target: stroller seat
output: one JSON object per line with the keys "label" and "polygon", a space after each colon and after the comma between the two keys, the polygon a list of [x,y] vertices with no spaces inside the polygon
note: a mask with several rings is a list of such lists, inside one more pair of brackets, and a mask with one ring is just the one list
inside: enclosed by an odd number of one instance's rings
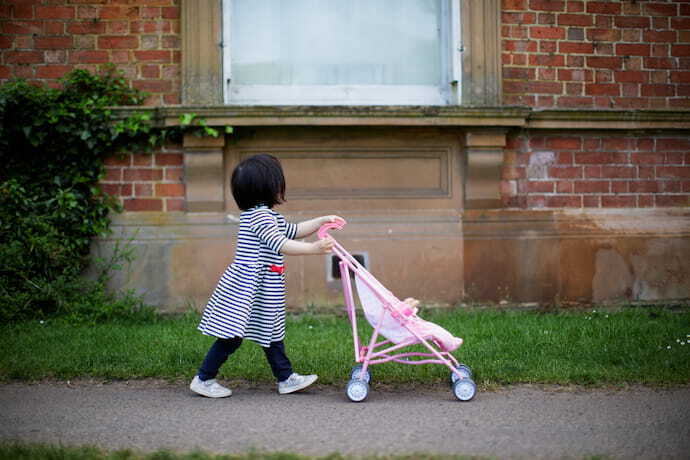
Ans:
{"label": "stroller seat", "polygon": [[386,291],[388,295],[392,309],[386,310],[380,297],[359,277],[355,277],[355,282],[358,294],[365,316],[372,327],[376,327],[381,322],[379,333],[395,344],[418,341],[414,333],[426,340],[432,340],[444,351],[451,352],[457,349],[464,341],[460,338],[454,336],[444,328],[436,324],[422,319],[416,315],[416,309],[407,303],[394,297],[390,292]]}

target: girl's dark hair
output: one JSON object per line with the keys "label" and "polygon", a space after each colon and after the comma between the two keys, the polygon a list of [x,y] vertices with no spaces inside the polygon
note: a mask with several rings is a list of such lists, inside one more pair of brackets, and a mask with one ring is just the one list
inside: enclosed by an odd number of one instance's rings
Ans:
{"label": "girl's dark hair", "polygon": [[271,155],[265,154],[258,154],[245,159],[238,164],[232,173],[231,186],[233,196],[240,210],[247,210],[259,205],[265,205],[270,208],[285,201],[285,181],[282,167],[278,159]]}

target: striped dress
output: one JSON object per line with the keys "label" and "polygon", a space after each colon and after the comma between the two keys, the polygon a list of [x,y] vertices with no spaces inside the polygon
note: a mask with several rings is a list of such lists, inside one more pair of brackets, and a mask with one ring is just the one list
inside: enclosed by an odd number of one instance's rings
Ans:
{"label": "striped dress", "polygon": [[283,255],[278,252],[287,239],[294,239],[297,231],[297,225],[287,222],[283,216],[265,206],[258,206],[240,213],[240,219],[235,258],[222,275],[206,306],[198,328],[203,334],[220,338],[244,337],[266,348],[273,342],[283,340],[285,335],[285,275],[280,271],[283,266]]}

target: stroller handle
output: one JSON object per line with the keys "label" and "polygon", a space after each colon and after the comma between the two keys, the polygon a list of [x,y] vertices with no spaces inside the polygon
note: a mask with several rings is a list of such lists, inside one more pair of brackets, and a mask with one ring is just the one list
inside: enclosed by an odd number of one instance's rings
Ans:
{"label": "stroller handle", "polygon": [[340,230],[345,226],[347,222],[341,218],[337,218],[334,222],[330,222],[322,225],[319,229],[317,235],[320,240],[326,237],[329,230],[334,229]]}

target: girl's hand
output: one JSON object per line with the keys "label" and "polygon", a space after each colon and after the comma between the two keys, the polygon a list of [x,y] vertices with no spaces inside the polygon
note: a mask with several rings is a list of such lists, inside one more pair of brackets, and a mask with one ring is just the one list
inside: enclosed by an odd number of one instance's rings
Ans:
{"label": "girl's hand", "polygon": [[321,225],[328,223],[336,222],[338,220],[345,220],[340,217],[336,215],[326,215],[328,216],[323,216],[320,218],[321,222],[320,226]]}
{"label": "girl's hand", "polygon": [[328,237],[315,241],[313,244],[316,254],[324,254],[332,252],[333,247],[335,242],[333,238],[329,236]]}

